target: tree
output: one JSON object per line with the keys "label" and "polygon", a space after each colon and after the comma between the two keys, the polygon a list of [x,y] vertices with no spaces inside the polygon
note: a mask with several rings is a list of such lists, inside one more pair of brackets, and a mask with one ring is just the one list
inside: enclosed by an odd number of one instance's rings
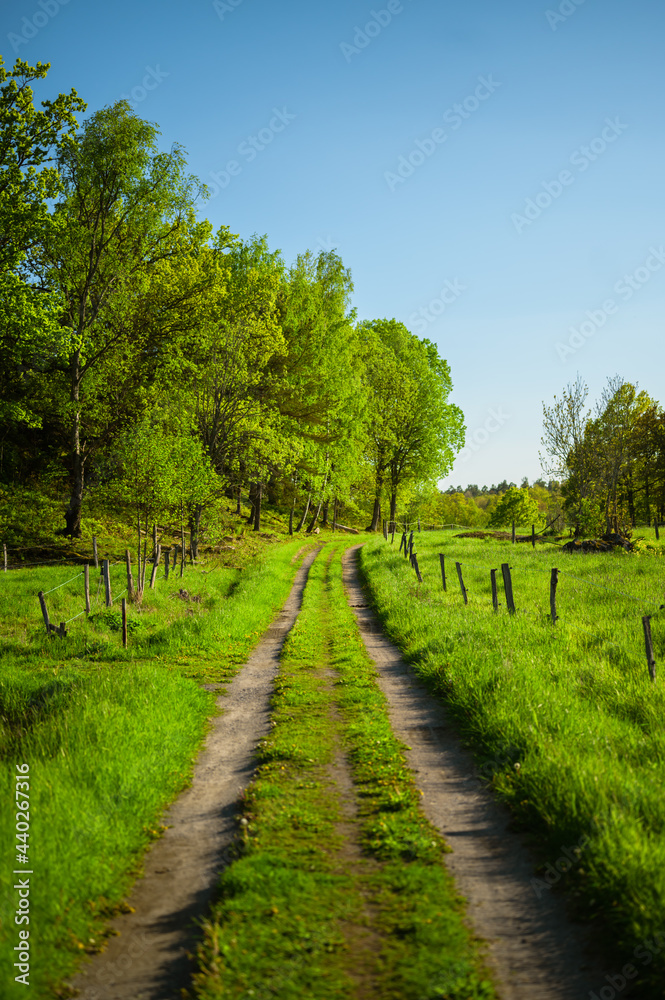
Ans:
{"label": "tree", "polygon": [[[30,268],[44,288],[59,292],[62,301],[60,340],[53,347],[53,369],[59,373],[69,399],[62,416],[68,428],[72,483],[65,530],[72,536],[79,536],[86,463],[92,450],[84,417],[103,401],[100,376],[104,370],[131,376],[135,360],[146,347],[145,330],[164,329],[158,318],[176,303],[180,305],[201,290],[195,283],[170,282],[176,260],[194,265],[196,254],[208,235],[210,226],[195,221],[194,200],[198,185],[186,174],[183,150],[176,146],[167,154],[157,153],[157,128],[134,115],[126,101],[95,113],[86,123],[79,138],[60,149],[58,164],[64,192],[53,213],[53,224],[30,254]],[[153,299],[156,277],[163,278]]]}
{"label": "tree", "polygon": [[394,319],[361,323],[360,332],[364,339],[367,393],[370,401],[367,423],[368,459],[374,471],[375,491],[372,520],[369,530],[378,530],[381,517],[381,499],[385,486],[389,486],[390,522],[395,520],[399,490],[410,484],[424,485],[444,477],[452,466],[455,454],[464,444],[463,416],[458,407],[447,402],[452,385],[448,363],[440,358],[434,344],[427,340],[420,340]]}
{"label": "tree", "polygon": [[506,527],[514,523],[518,525],[540,524],[541,516],[537,502],[530,496],[527,489],[514,487],[510,487],[499,499],[491,511],[488,524],[494,528]]}
{"label": "tree", "polygon": [[69,95],[60,94],[55,100],[42,102],[42,111],[34,107],[31,83],[46,78],[50,64],[37,63],[36,68],[18,59],[12,70],[7,70],[0,56],[0,422],[7,427],[12,441],[23,429],[40,427],[41,417],[33,401],[39,390],[39,372],[57,329],[58,296],[35,287],[27,280],[25,255],[40,239],[52,221],[48,211],[48,200],[56,197],[60,189],[60,175],[54,163],[73,142],[77,125],[75,115],[87,107],[73,89]]}

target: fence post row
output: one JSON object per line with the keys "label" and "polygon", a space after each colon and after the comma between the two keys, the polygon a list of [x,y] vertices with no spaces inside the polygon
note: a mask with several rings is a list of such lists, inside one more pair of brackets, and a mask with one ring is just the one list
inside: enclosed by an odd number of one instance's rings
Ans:
{"label": "fence post row", "polygon": [[552,624],[555,624],[558,618],[556,607],[556,595],[559,570],[556,568],[551,569],[550,596],[550,604]]}
{"label": "fence post row", "polygon": [[416,553],[413,553],[412,559],[413,563],[412,563],[417,576],[418,581],[421,585],[423,581],[420,572]]}
{"label": "fence post row", "polygon": [[86,616],[89,615],[91,609],[90,598],[89,573],[89,564],[86,563],[84,567],[84,582],[85,602],[85,606]]}
{"label": "fence post row", "polygon": [[510,568],[508,564],[504,562],[501,567],[508,610],[511,614],[516,612],[514,603]]}
{"label": "fence post row", "polygon": [[441,568],[442,581],[443,587],[444,593],[447,589],[446,585],[445,562],[445,558],[444,554],[440,554],[439,556]]}
{"label": "fence post row", "polygon": [[102,573],[104,581],[105,591],[105,597],[106,607],[110,607],[112,603],[111,586],[109,564],[109,559],[102,560]]}
{"label": "fence post row", "polygon": [[121,601],[122,619],[122,637],[123,647],[127,649],[127,622],[126,603],[126,599],[124,596]]}
{"label": "fence post row", "polygon": [[93,556],[95,569],[99,568],[98,554],[97,545],[97,539],[95,535],[92,536],[93,552]]}
{"label": "fence post row", "polygon": [[655,659],[650,624],[651,615],[642,616],[642,620],[645,642],[645,649],[649,673],[650,677],[653,683],[656,677],[655,664]]}
{"label": "fence post row", "polygon": [[467,591],[463,581],[461,564],[458,562],[456,562],[456,568],[461,591],[464,601],[465,605],[469,604],[468,603]]}
{"label": "fence post row", "polygon": [[493,610],[498,613],[498,596],[496,576],[496,569],[491,569],[490,572],[492,598]]}

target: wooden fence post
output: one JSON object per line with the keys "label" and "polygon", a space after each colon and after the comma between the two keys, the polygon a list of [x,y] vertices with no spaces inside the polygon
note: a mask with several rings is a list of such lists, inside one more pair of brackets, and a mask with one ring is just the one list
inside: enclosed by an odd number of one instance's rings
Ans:
{"label": "wooden fence post", "polygon": [[550,604],[552,624],[555,624],[558,618],[556,607],[556,595],[559,570],[554,567],[551,572],[550,593]]}
{"label": "wooden fence post", "polygon": [[47,634],[50,634],[51,628],[49,617],[47,609],[44,595],[41,590],[38,594],[39,599],[42,613],[44,620]]}
{"label": "wooden fence post", "polygon": [[659,540],[659,526],[658,519],[655,519],[654,523],[656,540]]}
{"label": "wooden fence post", "polygon": [[422,584],[423,580],[420,572],[416,553],[414,553],[412,557],[413,561],[413,566],[417,576],[418,581]]}
{"label": "wooden fence post", "polygon": [[169,575],[170,555],[169,550],[165,550],[165,580],[168,580]]}
{"label": "wooden fence post", "polygon": [[121,601],[122,619],[122,635],[123,647],[127,649],[127,623],[126,602],[126,598],[123,597]]}
{"label": "wooden fence post", "polygon": [[508,564],[504,562],[501,566],[507,605],[509,613],[515,613],[515,609],[510,568]]}
{"label": "wooden fence post", "polygon": [[460,586],[465,605],[467,605],[468,601],[467,592],[463,581],[461,564],[458,562],[455,563]]}
{"label": "wooden fence post", "polygon": [[439,555],[441,570],[443,589],[445,593],[447,588],[446,585],[445,562],[445,557],[443,553]]}
{"label": "wooden fence post", "polygon": [[134,588],[131,564],[131,554],[129,549],[125,549],[125,554],[127,577],[127,586],[129,599],[132,600],[134,596]]}
{"label": "wooden fence post", "polygon": [[491,584],[492,598],[493,610],[498,613],[498,595],[496,577],[496,569],[490,569]]}
{"label": "wooden fence post", "polygon": [[421,522],[419,516],[417,521],[418,529],[418,533],[421,533]]}
{"label": "wooden fence post", "polygon": [[650,678],[654,683],[656,678],[655,663],[655,659],[652,640],[650,624],[651,615],[642,616],[642,620],[645,642],[645,648]]}
{"label": "wooden fence post", "polygon": [[184,527],[185,526],[181,525],[181,556],[180,577],[183,577],[184,573],[186,555],[185,542],[185,534]]}
{"label": "wooden fence post", "polygon": [[409,541],[409,554],[412,555],[413,553],[413,540],[414,532],[412,531],[410,532]]}
{"label": "wooden fence post", "polygon": [[104,581],[105,591],[105,597],[106,607],[110,607],[112,603],[111,584],[110,577],[109,560],[106,559],[102,561],[102,573]]}
{"label": "wooden fence post", "polygon": [[3,543],[3,547],[4,569],[5,574],[7,571],[7,548],[6,543]]}
{"label": "wooden fence post", "polygon": [[535,526],[533,525],[532,525],[531,539],[532,543],[532,546],[535,550],[536,544]]}
{"label": "wooden fence post", "polygon": [[97,539],[95,535],[92,536],[94,567],[98,570],[99,566],[97,544]]}
{"label": "wooden fence post", "polygon": [[395,523],[393,520],[392,525],[391,545],[394,544],[395,532]]}
{"label": "wooden fence post", "polygon": [[150,584],[150,589],[154,589],[158,570],[161,557],[161,546],[158,542],[155,552],[153,561],[153,565],[151,573]]}
{"label": "wooden fence post", "polygon": [[84,566],[84,580],[85,602],[85,606],[86,616],[89,615],[91,609],[90,598],[89,571],[89,564],[86,563]]}
{"label": "wooden fence post", "polygon": [[515,544],[516,542],[516,531],[515,522],[513,519],[512,524],[512,543]]}

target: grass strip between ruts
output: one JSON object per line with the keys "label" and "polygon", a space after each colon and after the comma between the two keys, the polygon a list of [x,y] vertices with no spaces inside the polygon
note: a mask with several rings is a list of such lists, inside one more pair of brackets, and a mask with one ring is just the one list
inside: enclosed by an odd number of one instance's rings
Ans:
{"label": "grass strip between ruts", "polygon": [[[390,730],[385,702],[342,589],[340,551],[325,551],[311,567],[299,619],[286,640],[273,703],[273,729],[258,751],[259,771],[246,796],[239,856],[221,876],[218,899],[205,926],[194,990],[199,1000],[222,997],[278,997],[282,1000],[339,1000],[369,995],[387,1000],[488,1000],[496,995],[480,963],[478,948],[464,922],[463,907],[443,863],[445,843],[423,816],[401,746]],[[368,859],[367,866],[340,859],[341,838],[335,828],[342,818],[339,793],[329,769],[342,748],[348,756],[356,784],[358,838]],[[363,945],[363,935],[370,932],[378,946],[372,950]]]}

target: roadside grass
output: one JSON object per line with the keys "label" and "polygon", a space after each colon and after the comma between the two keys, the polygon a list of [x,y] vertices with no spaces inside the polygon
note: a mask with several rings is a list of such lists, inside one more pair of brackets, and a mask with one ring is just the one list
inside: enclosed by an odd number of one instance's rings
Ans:
{"label": "roadside grass", "polygon": [[[0,613],[4,631],[0,643],[0,793],[9,806],[1,811],[0,836],[6,846],[1,874],[0,934],[2,961],[0,976],[17,990],[6,996],[19,996],[22,984],[15,983],[9,956],[18,940],[14,917],[18,896],[13,884],[15,835],[14,784],[15,764],[30,765],[30,820],[31,916],[30,931],[36,954],[30,980],[37,996],[58,995],[55,983],[72,973],[80,953],[104,946],[104,922],[117,910],[140,866],[140,858],[147,844],[161,833],[159,818],[164,808],[189,783],[193,762],[215,708],[214,696],[195,682],[228,682],[242,664],[288,595],[304,540],[296,539],[285,544],[265,547],[260,559],[248,557],[236,569],[188,567],[182,580],[160,581],[157,590],[147,592],[142,605],[129,607],[130,622],[135,623],[127,650],[123,650],[118,626],[119,608],[95,607],[95,614],[72,621],[67,639],[46,636],[36,595],[74,577],[73,567],[46,567],[0,574]],[[81,578],[47,596],[53,622],[75,615],[83,605]],[[170,596],[182,586],[202,600],[193,602]]]}
{"label": "roadside grass", "polygon": [[[342,999],[361,995],[369,980],[371,995],[387,1000],[446,997],[450,1000],[490,1000],[495,994],[479,960],[479,952],[464,921],[462,905],[442,862],[446,844],[420,812],[417,792],[400,744],[390,731],[385,702],[342,589],[340,551],[347,545],[324,549],[310,570],[300,615],[285,644],[273,704],[273,729],[259,749],[259,772],[247,792],[238,857],[221,876],[218,899],[205,926],[194,990],[198,1000],[226,997]],[[366,858],[359,863],[346,855],[336,825],[343,821],[339,789],[331,776],[331,765],[343,747],[348,756],[356,784],[358,840]]]}
{"label": "roadside grass", "polygon": [[[652,685],[647,672],[641,617],[651,612],[656,660],[662,662],[665,651],[665,613],[657,611],[663,600],[662,560],[653,551],[643,555],[570,555],[552,547],[539,549],[507,543],[455,538],[451,532],[415,535],[423,585],[395,546],[376,539],[362,549],[361,566],[371,595],[387,631],[428,684],[449,705],[484,774],[522,823],[537,839],[544,867],[532,886],[537,897],[555,884],[568,891],[582,917],[600,920],[611,936],[616,962],[633,960],[643,996],[661,997],[665,954],[657,942],[665,917],[665,803],[660,790],[665,780],[665,700],[661,677]],[[499,571],[499,614],[492,610],[489,570],[510,563],[517,613],[508,615]],[[549,618],[549,578],[552,566],[560,569],[556,627]],[[454,563],[459,560],[470,597],[464,607]],[[446,556],[448,592],[442,590],[439,552]],[[578,862],[561,864],[563,847],[579,856]]]}

